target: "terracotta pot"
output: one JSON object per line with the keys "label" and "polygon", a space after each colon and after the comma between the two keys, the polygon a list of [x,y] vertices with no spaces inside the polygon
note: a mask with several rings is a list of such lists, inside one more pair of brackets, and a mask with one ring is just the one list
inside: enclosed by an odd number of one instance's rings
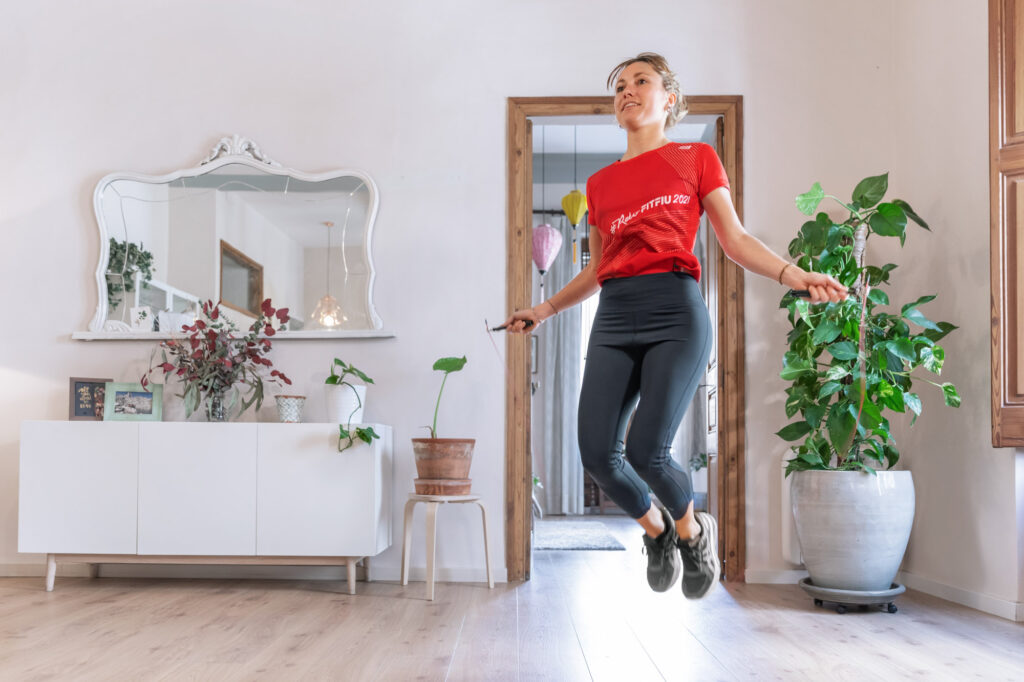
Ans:
{"label": "terracotta pot", "polygon": [[471,479],[426,479],[418,478],[413,480],[416,494],[425,495],[468,495],[471,491]]}
{"label": "terracotta pot", "polygon": [[422,479],[468,479],[475,439],[435,438],[414,438],[412,441],[418,476]]}

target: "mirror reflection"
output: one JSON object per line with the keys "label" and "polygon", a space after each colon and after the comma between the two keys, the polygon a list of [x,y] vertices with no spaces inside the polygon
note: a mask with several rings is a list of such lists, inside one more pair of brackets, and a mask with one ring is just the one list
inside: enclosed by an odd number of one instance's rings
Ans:
{"label": "mirror reflection", "polygon": [[290,310],[289,332],[373,330],[382,326],[372,306],[373,267],[370,257],[370,236],[377,205],[376,188],[368,177],[353,170],[313,176],[285,169],[270,162],[233,154],[194,169],[159,178],[125,174],[108,176],[98,185],[95,196],[97,218],[105,245],[97,275],[102,282],[101,308],[91,330],[113,332],[178,332],[183,324],[190,324],[203,300],[220,302],[224,311],[243,329],[251,324],[263,299],[272,298],[274,306]]}

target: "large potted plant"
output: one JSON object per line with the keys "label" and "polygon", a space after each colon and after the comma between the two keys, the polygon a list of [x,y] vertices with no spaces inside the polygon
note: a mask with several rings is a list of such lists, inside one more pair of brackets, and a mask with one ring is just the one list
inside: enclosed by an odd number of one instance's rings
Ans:
{"label": "large potted plant", "polygon": [[418,494],[461,495],[470,493],[471,481],[468,477],[476,439],[449,438],[437,438],[437,420],[441,398],[448,374],[462,370],[467,361],[466,356],[439,358],[433,365],[433,370],[443,372],[443,377],[436,404],[432,425],[424,427],[430,430],[430,438],[413,438],[412,441],[418,477],[414,482],[415,489]]}
{"label": "large potted plant", "polygon": [[[237,402],[241,400],[240,414],[254,404],[258,411],[264,399],[264,380],[291,385],[291,380],[276,368],[268,357],[272,344],[270,337],[276,333],[274,322],[281,328],[289,321],[288,308],[274,309],[269,298],[262,302],[259,315],[244,336],[236,336],[237,326],[220,312],[219,306],[208,300],[202,304],[202,316],[191,325],[182,327],[185,337],[162,341],[158,347],[161,362],[153,362],[141,380],[145,387],[154,371],[162,370],[165,376],[174,375],[183,385],[183,399],[187,418],[204,403],[208,421],[228,421]],[[270,369],[268,377],[264,376],[265,369]]]}
{"label": "large potted plant", "polygon": [[[888,173],[862,179],[848,204],[832,196],[846,214],[840,222],[822,211],[803,225],[788,251],[802,269],[832,274],[853,294],[840,303],[810,304],[795,292],[786,293],[781,302],[791,324],[781,377],[789,382],[785,407],[787,417],[796,419],[776,433],[792,445],[795,456],[787,462],[786,475],[792,474],[792,498],[801,550],[811,579],[803,586],[854,593],[881,593],[898,588],[893,582],[906,548],[914,514],[914,490],[911,472],[890,470],[900,457],[888,416],[910,412],[912,426],[923,407],[914,385],[917,381],[940,389],[948,406],[958,407],[961,401],[954,384],[928,378],[941,373],[945,353],[939,341],[955,328],[950,322],[932,322],[919,308],[936,297],[928,294],[898,305],[885,291],[896,265],[889,263],[879,266],[863,263],[866,242],[871,235],[895,238],[904,245],[908,218],[927,230],[931,228],[901,199],[881,202],[888,188]],[[796,198],[799,210],[811,217],[826,196],[817,182],[810,191]]]}

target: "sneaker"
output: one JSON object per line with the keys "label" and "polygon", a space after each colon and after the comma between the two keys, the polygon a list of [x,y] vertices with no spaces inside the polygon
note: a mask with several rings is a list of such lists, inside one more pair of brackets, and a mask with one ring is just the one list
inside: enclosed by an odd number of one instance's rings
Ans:
{"label": "sneaker", "polygon": [[644,551],[648,558],[647,578],[651,589],[657,592],[665,592],[672,588],[680,575],[682,567],[677,549],[678,537],[673,520],[667,510],[660,508],[665,522],[666,529],[657,539],[643,533]]}
{"label": "sneaker", "polygon": [[696,512],[695,519],[702,530],[696,541],[691,547],[690,540],[677,539],[683,566],[682,590],[687,599],[700,599],[707,595],[719,581],[720,571],[720,564],[717,554],[717,523],[714,517],[704,512]]}

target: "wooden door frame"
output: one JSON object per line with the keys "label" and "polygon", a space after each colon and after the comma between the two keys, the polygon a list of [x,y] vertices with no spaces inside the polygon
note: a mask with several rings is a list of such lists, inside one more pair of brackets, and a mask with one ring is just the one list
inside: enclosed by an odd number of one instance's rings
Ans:
{"label": "wooden door frame", "polygon": [[[743,582],[745,567],[745,472],[744,320],[743,269],[724,256],[715,239],[708,239],[718,258],[718,394],[718,472],[720,549],[725,580]],[[512,311],[532,305],[532,149],[529,145],[529,116],[613,115],[613,97],[509,97],[507,113],[508,203],[507,247],[507,308]],[[505,452],[506,496],[506,564],[509,582],[530,578],[530,543],[532,480],[530,366],[528,336],[511,334],[506,337],[507,358]],[[742,96],[688,96],[689,113],[697,115],[722,115],[724,127],[724,165],[731,183],[732,196],[741,222],[743,218],[742,123]]]}

